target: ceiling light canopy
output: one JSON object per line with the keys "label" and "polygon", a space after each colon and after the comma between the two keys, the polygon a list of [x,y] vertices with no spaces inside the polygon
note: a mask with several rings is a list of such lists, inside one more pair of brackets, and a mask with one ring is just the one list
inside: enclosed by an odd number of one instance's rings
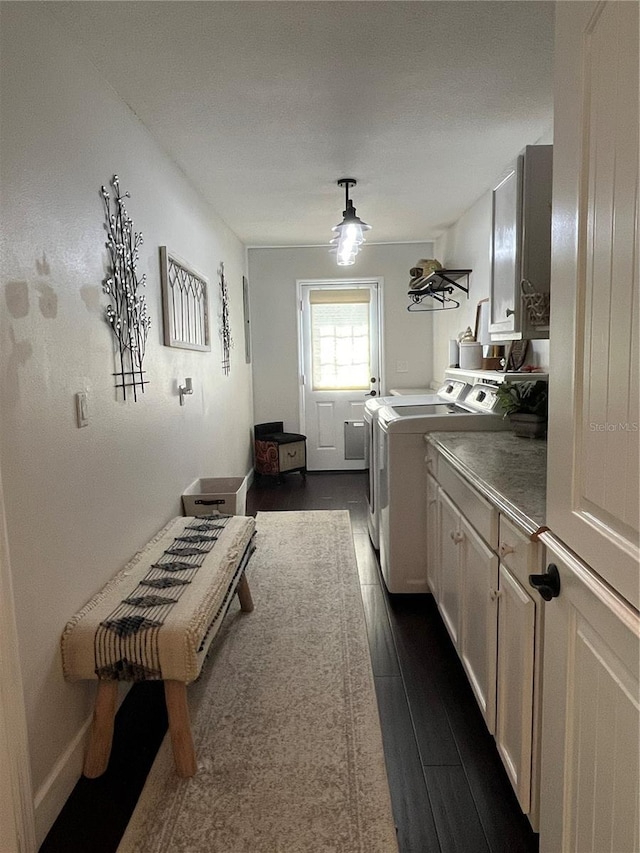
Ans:
{"label": "ceiling light canopy", "polygon": [[355,258],[359,251],[361,244],[365,241],[364,232],[370,230],[371,226],[362,221],[357,215],[353,203],[349,198],[349,188],[357,184],[356,180],[351,178],[343,178],[337,181],[338,185],[345,187],[345,209],[343,213],[343,221],[332,229],[335,235],[331,241],[331,251],[337,253],[337,265],[351,265],[355,262]]}

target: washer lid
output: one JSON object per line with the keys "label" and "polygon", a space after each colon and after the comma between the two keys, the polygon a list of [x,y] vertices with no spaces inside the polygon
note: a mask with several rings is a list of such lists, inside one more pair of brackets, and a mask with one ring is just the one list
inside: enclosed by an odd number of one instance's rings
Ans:
{"label": "washer lid", "polygon": [[390,406],[399,407],[432,404],[441,402],[441,398],[434,392],[430,394],[416,395],[380,396],[367,399],[365,403],[365,410],[376,415],[378,410],[384,406]]}

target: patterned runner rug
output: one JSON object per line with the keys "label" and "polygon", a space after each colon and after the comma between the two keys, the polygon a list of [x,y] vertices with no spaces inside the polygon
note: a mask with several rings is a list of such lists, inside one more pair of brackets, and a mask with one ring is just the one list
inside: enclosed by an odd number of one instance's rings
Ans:
{"label": "patterned runner rug", "polygon": [[247,572],[256,610],[244,615],[233,605],[213,645],[199,680],[188,689],[198,768],[197,776],[180,780],[175,774],[168,735],[162,746],[117,853],[355,853],[396,853],[397,849],[350,521],[348,511],[260,512],[257,517],[256,551]]}

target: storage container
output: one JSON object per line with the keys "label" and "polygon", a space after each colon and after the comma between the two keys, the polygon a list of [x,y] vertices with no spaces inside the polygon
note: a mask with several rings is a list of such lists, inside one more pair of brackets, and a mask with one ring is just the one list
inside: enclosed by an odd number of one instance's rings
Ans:
{"label": "storage container", "polygon": [[235,478],[202,478],[195,481],[187,488],[182,496],[184,516],[207,516],[217,512],[230,515],[246,515],[246,484],[243,477]]}
{"label": "storage container", "polygon": [[459,365],[461,369],[480,369],[482,366],[482,353],[483,351],[482,344],[477,342],[470,342],[462,341],[459,345]]}

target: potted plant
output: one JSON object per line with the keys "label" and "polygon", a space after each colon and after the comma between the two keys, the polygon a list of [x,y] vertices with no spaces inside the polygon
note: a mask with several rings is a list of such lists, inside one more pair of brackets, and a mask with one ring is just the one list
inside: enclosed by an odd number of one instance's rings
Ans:
{"label": "potted plant", "polygon": [[548,406],[548,383],[543,380],[529,380],[521,382],[513,383],[505,381],[497,388],[497,396],[504,411],[504,417],[508,416],[514,432],[518,436],[536,438],[542,438],[546,435]]}

